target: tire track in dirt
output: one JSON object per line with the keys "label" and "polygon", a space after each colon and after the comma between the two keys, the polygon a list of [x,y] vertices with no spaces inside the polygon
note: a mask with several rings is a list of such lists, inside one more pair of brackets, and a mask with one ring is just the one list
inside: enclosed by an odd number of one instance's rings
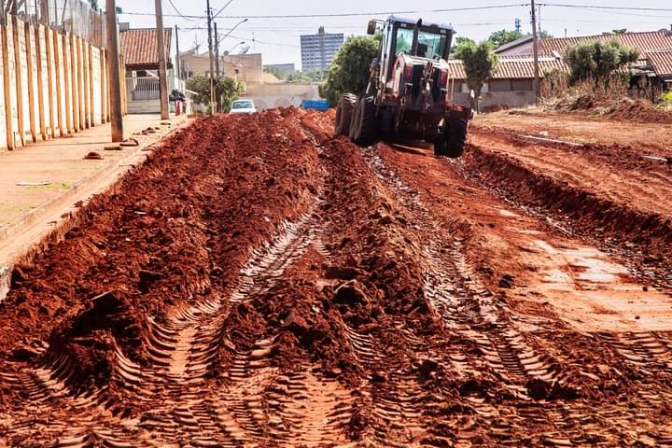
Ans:
{"label": "tire track in dirt", "polygon": [[[419,338],[406,328],[402,320],[396,322],[398,327],[407,338],[407,344],[417,352],[429,356],[429,362],[424,363],[416,359],[417,366],[420,370],[428,369],[427,373],[432,374],[431,369],[436,367],[435,360],[439,360],[440,370],[450,369],[445,375],[454,378],[457,372],[466,372],[461,375],[462,383],[459,387],[463,389],[465,395],[472,395],[467,397],[474,416],[472,426],[490,427],[489,419],[494,415],[500,414],[479,397],[482,393],[482,387],[478,381],[470,381],[474,374],[479,379],[483,365],[473,364],[473,357],[467,354],[467,350],[474,349],[475,343],[465,345],[462,354],[456,353],[457,348],[465,343],[458,340],[458,344],[453,343],[448,347],[442,347],[435,341],[427,340],[425,335]],[[422,391],[414,392],[414,397],[410,399],[401,393],[396,392],[396,407],[390,405],[381,399],[382,406],[377,406],[375,416],[387,423],[386,427],[392,426],[387,432],[381,431],[380,426],[372,425],[373,433],[368,433],[367,437],[374,445],[384,445],[384,437],[396,429],[394,425],[400,421],[405,414],[419,411],[424,417],[430,417],[442,411],[447,406],[445,400],[452,401],[457,398],[455,389],[449,389],[440,392],[434,391]],[[347,144],[347,146],[334,140],[333,144],[345,149],[353,150],[364,156],[373,175],[377,174],[382,183],[379,187],[375,188],[376,195],[380,197],[382,190],[391,192],[381,194],[386,197],[393,197],[401,202],[401,207],[409,210],[409,214],[397,219],[402,222],[407,245],[414,243],[408,240],[421,241],[416,231],[409,232],[408,228],[414,223],[414,219],[409,217],[418,213],[418,205],[422,206],[413,195],[411,200],[405,200],[409,193],[397,191],[399,187],[405,187],[397,178],[391,182],[380,174],[380,170],[376,170],[375,164],[368,160],[366,152]],[[463,443],[470,444],[471,438],[482,437],[459,430],[457,436],[450,430],[442,424],[438,427],[427,424],[428,418],[423,418],[418,433],[425,435],[417,439],[408,439],[407,444],[412,440],[423,445],[442,446],[448,440],[461,439]],[[356,336],[355,343],[363,347],[365,354],[375,352],[371,347],[372,342]],[[391,374],[384,378],[384,384],[395,383],[403,384],[407,378],[399,377]],[[432,283],[436,284],[437,274],[430,279],[428,275],[419,273],[419,280],[425,284]],[[416,262],[418,266],[428,264],[422,261],[423,257],[422,251],[418,250]],[[436,287],[433,291],[425,291],[424,296],[431,296],[428,305],[436,298]],[[368,355],[366,361],[374,365],[379,357]],[[462,422],[456,419],[454,428],[463,427]],[[445,319],[453,319],[452,315],[442,314]],[[391,215],[395,214],[393,209],[384,212]],[[452,341],[455,337],[447,334],[443,337],[448,337]],[[451,353],[450,359],[446,359],[445,353]],[[420,249],[424,244],[415,243]],[[464,320],[471,320],[474,316],[469,316]],[[369,203],[375,204],[374,200],[368,199]],[[422,238],[426,238],[430,233],[425,233]],[[397,435],[394,439],[404,440]],[[341,159],[351,159],[352,155]],[[446,328],[457,326],[448,324]],[[416,370],[415,375],[422,374]],[[447,299],[444,295],[443,300]]]}
{"label": "tire track in dirt", "polygon": [[[378,323],[364,325],[355,316],[357,303],[342,303],[336,323],[343,331],[347,345],[355,361],[364,371],[364,392],[358,395],[356,407],[351,412],[350,425],[356,427],[356,439],[370,446],[416,446],[418,438],[425,430],[419,419],[422,412],[418,397],[423,394],[412,374],[414,360],[401,351],[393,357],[389,351],[393,347],[385,342],[387,336],[400,341],[406,348],[423,346],[422,339],[414,338],[410,331],[397,328],[399,322],[386,312],[378,317]],[[335,293],[338,300],[340,288],[351,288],[349,270],[358,270],[364,260],[355,269],[350,244],[354,242],[338,230],[370,220],[372,213],[389,211],[388,198],[379,193],[379,186],[371,185],[363,162],[354,148],[337,141],[332,141],[323,128],[310,117],[302,117],[301,123],[323,148],[322,153],[328,173],[327,184],[332,186],[340,183],[339,188],[330,188],[328,192],[331,226],[326,227],[325,232],[339,239],[330,241],[321,253],[326,257],[326,261],[338,281]],[[383,237],[383,247],[371,246],[376,253],[386,250],[390,243]],[[355,204],[363,199],[368,207],[362,208]],[[364,281],[365,271],[355,277]],[[359,290],[355,287],[347,290],[360,294]],[[326,277],[335,278],[333,273]],[[361,239],[365,236],[360,234],[357,238]],[[347,300],[358,299],[350,296]],[[389,233],[381,228],[383,234]]]}
{"label": "tire track in dirt", "polygon": [[[489,367],[496,371],[505,379],[507,375],[514,378],[513,383],[526,386],[520,390],[537,399],[548,397],[554,400],[564,396],[572,400],[577,391],[586,398],[593,397],[587,385],[594,381],[603,388],[609,380],[599,373],[590,377],[581,392],[581,381],[576,381],[585,375],[576,359],[569,360],[562,355],[563,351],[571,353],[572,347],[554,347],[554,338],[557,325],[553,325],[547,330],[523,334],[516,330],[516,326],[507,315],[510,311],[500,307],[498,317],[504,319],[507,323],[493,321],[484,326],[476,326],[470,337],[478,341],[482,352],[486,354]],[[581,428],[563,434],[563,429],[576,428],[575,422],[585,420],[585,415],[569,412],[556,413],[554,421],[549,419],[543,410],[532,406],[530,421],[542,422],[548,429],[536,428],[534,437],[539,437],[547,443],[562,446],[568,444],[570,440],[581,440]],[[483,286],[474,288],[472,279],[479,280],[464,261],[463,251],[459,249],[453,252],[453,265],[462,267],[451,277],[467,279],[470,284],[465,289],[475,296]],[[608,423],[602,427],[612,427],[613,433],[605,432],[602,439],[613,440],[608,434],[622,434],[628,429],[622,426],[614,427]],[[635,413],[631,411],[615,408],[619,419],[632,419]],[[595,362],[609,363],[608,357],[597,356],[591,353],[588,358]],[[469,319],[453,320],[449,322],[449,326],[459,328]],[[411,207],[418,205],[417,193],[410,194]],[[642,400],[638,405],[642,411],[648,408]],[[392,185],[404,185],[397,179],[393,179]],[[544,326],[544,320],[540,320],[535,326]],[[447,286],[441,289],[452,291],[454,287]],[[444,303],[451,301],[443,298],[444,308],[450,308]],[[418,210],[415,215],[421,216],[424,210]],[[444,249],[441,253],[444,257],[449,251]],[[457,303],[453,302],[452,309],[456,308]],[[438,222],[430,218],[429,223]],[[515,405],[521,407],[524,402]],[[517,399],[525,399],[519,395]],[[500,406],[499,410],[506,410]]]}
{"label": "tire track in dirt", "polygon": [[[147,183],[129,182],[114,195],[133,195],[118,209],[97,208],[90,224],[44,254],[44,262],[62,277],[83,284],[74,297],[97,297],[89,303],[76,303],[71,314],[61,317],[56,331],[33,323],[41,334],[54,337],[21,340],[18,344],[0,340],[14,351],[0,357],[0,380],[15,390],[0,393],[0,446],[72,446],[373,447],[462,446],[637,446],[670,443],[666,424],[670,410],[670,335],[663,331],[582,334],[568,328],[555,314],[526,312],[483,275],[483,265],[474,261],[474,238],[489,232],[458,221],[475,211],[447,205],[454,197],[440,197],[423,189],[445,174],[460,182],[458,164],[435,161],[428,180],[393,156],[385,145],[366,150],[329,136],[329,115],[290,110],[245,117],[201,121],[198,129],[215,137],[201,149],[198,135],[184,136],[177,142],[193,144],[195,153],[185,158],[176,146],[174,162],[189,166],[172,177],[171,163],[137,169]],[[29,303],[72,291],[66,282],[51,290],[38,268],[28,267],[17,274],[13,302],[21,292]],[[76,254],[81,247],[90,259],[56,263],[55,257]],[[482,201],[486,194],[470,187],[457,192]],[[117,225],[105,225],[105,213],[114,213]],[[3,319],[15,316],[0,306]],[[158,207],[159,191],[168,198]],[[457,216],[436,216],[454,209]]]}
{"label": "tire track in dirt", "polygon": [[[63,352],[54,352],[53,358],[57,359],[58,365],[45,364],[48,371],[37,370],[36,386],[43,387],[38,382],[44,383],[46,387],[54,390],[48,394],[64,397],[66,405],[61,407],[63,416],[59,417],[63,422],[63,426],[57,421],[50,422],[41,437],[45,440],[55,440],[61,433],[74,434],[76,439],[81,439],[82,444],[87,445],[101,433],[100,437],[110,439],[107,443],[112,445],[116,443],[134,445],[142,439],[147,439],[141,430],[137,429],[137,424],[127,419],[128,411],[123,410],[125,406],[141,407],[152,407],[160,409],[166,399],[163,391],[164,387],[163,383],[172,373],[177,381],[168,381],[173,383],[174,390],[168,394],[174,397],[167,399],[168,403],[173,399],[195,400],[200,393],[195,390],[191,393],[184,396],[177,396],[176,391],[181,391],[183,387],[187,389],[195,388],[193,382],[200,382],[205,374],[204,370],[210,362],[214,361],[212,346],[214,340],[220,337],[212,332],[214,327],[200,329],[193,334],[195,343],[190,346],[189,341],[185,338],[179,341],[174,328],[170,328],[170,317],[167,321],[151,319],[147,325],[148,330],[145,335],[140,337],[140,341],[144,341],[148,356],[139,361],[128,358],[124,353],[125,349],[120,349],[114,338],[109,339],[110,346],[115,347],[112,351],[108,366],[111,372],[109,378],[111,389],[106,386],[89,389],[77,393],[76,397],[83,397],[87,400],[79,398],[73,398],[73,392],[67,389],[67,383],[75,380],[69,374],[77,364],[69,361],[62,356]],[[207,192],[222,182],[218,176],[208,176],[212,169],[217,169],[206,156],[198,159],[203,165],[196,168],[191,183],[192,190],[185,190],[185,197],[195,190],[202,194],[212,194]],[[211,300],[204,300],[198,305],[189,307],[182,304],[173,307],[176,321],[187,322],[191,319],[195,321],[208,313],[212,314],[218,309],[213,305],[221,305]],[[284,263],[270,263],[266,252],[277,251],[271,256],[283,256],[285,249],[289,249],[276,241],[274,246],[264,246],[257,257],[259,262],[266,263],[277,270],[272,274],[277,276],[282,274]],[[208,278],[206,274],[204,282],[198,280],[186,283],[189,300],[193,300],[192,295],[207,293],[212,287],[209,281],[212,278],[227,278],[226,270],[223,276],[219,272],[216,277]],[[302,139],[292,135],[291,129],[275,134],[274,139],[286,145],[293,144],[293,148],[304,146]],[[221,132],[222,128],[219,122],[211,123],[216,125],[209,129],[208,133],[197,135],[196,139],[202,144],[199,148],[209,150],[208,138],[212,135],[212,131]],[[79,419],[69,416],[76,407],[73,403],[84,408],[84,410],[95,409],[95,411],[89,418]],[[146,170],[149,175],[150,182],[163,179],[165,171],[161,169],[157,169],[150,164]],[[133,427],[132,431],[118,431],[113,429],[122,419],[124,424]],[[245,146],[236,143],[236,151],[247,151],[255,140],[245,141]],[[48,398],[46,405],[42,408],[44,412],[49,412],[56,404],[52,398]],[[177,342],[185,349],[181,352],[173,350],[171,343]],[[100,430],[96,429],[96,425],[110,428],[111,433],[106,435]],[[170,358],[175,352],[177,360],[171,372]],[[290,170],[289,173],[303,171],[304,176],[307,172],[298,164],[295,169]],[[71,423],[72,421],[85,423],[86,428],[79,428]],[[266,115],[260,120],[273,121],[274,115]],[[289,224],[285,226],[292,232],[296,233],[296,226]],[[262,167],[262,172],[271,173],[271,164],[266,167]],[[202,344],[202,333],[212,337]],[[213,264],[220,262],[210,259],[210,267],[206,273],[213,268]],[[270,161],[278,166],[284,165],[284,161]],[[242,164],[248,163],[249,157],[244,154]],[[169,420],[161,423],[168,427],[173,426]],[[101,409],[110,409],[112,413],[100,413]],[[303,180],[298,183],[294,183],[294,187],[302,187]],[[30,437],[30,431],[23,435],[14,437]],[[204,426],[209,428],[208,419],[204,419]],[[245,286],[240,287],[238,293],[245,292]],[[7,376],[12,380],[17,376],[10,374],[2,376]],[[52,378],[64,377],[60,383]],[[185,379],[193,383],[189,385],[179,384],[185,383]],[[142,217],[147,213],[143,212],[134,215]],[[30,357],[39,356],[33,352],[29,352]],[[144,167],[139,169],[138,177],[142,172]],[[186,366],[180,365],[180,357]],[[111,303],[116,305],[115,299],[111,299]],[[276,178],[273,185],[279,185]],[[175,160],[179,163],[180,158],[176,156]],[[301,189],[296,189],[296,193],[301,193]],[[273,222],[264,217],[267,223]],[[204,231],[212,234],[209,228]],[[196,244],[204,245],[203,240]],[[259,267],[250,265],[253,270]],[[19,424],[13,426],[17,428],[23,425]],[[29,390],[33,390],[33,386],[28,386]],[[221,269],[214,265],[214,270]],[[177,177],[179,183],[183,178]],[[306,200],[297,197],[301,202]],[[21,381],[23,377],[19,377],[17,381]],[[179,216],[185,216],[183,211]],[[235,265],[235,259],[230,261]],[[135,403],[127,402],[132,399]],[[245,198],[249,203],[249,196]],[[262,228],[269,224],[262,224]],[[42,394],[43,390],[36,390]],[[79,443],[75,439],[72,443]],[[307,157],[302,154],[298,157]],[[142,193],[151,193],[147,190]],[[279,241],[284,244],[288,241]],[[150,434],[153,428],[149,428]],[[293,211],[290,216],[297,212]],[[297,247],[292,248],[295,252]],[[179,408],[176,415],[180,413]]]}
{"label": "tire track in dirt", "polygon": [[[433,333],[438,330],[436,318],[429,310],[429,303],[421,292],[423,277],[418,267],[422,258],[417,233],[408,231],[409,218],[405,209],[397,200],[395,192],[378,180],[365,162],[359,149],[350,144],[326,136],[330,125],[325,123],[320,115],[310,115],[302,123],[320,134],[328,151],[339,155],[337,159],[347,166],[348,179],[356,185],[366,185],[360,192],[348,191],[348,197],[361,197],[368,205],[367,216],[354,221],[358,225],[371,219],[380,221],[377,232],[390,238],[379,250],[386,254],[396,251],[399,266],[392,267],[413,272],[413,291],[401,292],[390,291],[386,297],[401,297],[409,294],[413,305],[403,313],[382,301],[388,323],[378,317],[378,325],[390,328],[376,337],[374,332],[362,332],[348,325],[348,338],[354,346],[359,361],[369,373],[372,413],[366,413],[361,416],[369,424],[361,429],[361,439],[375,446],[442,446],[453,443],[455,436],[444,424],[437,428],[432,420],[447,406],[446,402],[457,399],[454,388],[448,392],[435,389],[437,370],[442,374],[453,378],[456,372],[438,353],[447,335]],[[409,359],[401,367],[389,365],[388,359],[401,356]],[[393,356],[389,352],[391,341],[404,349],[403,354]],[[340,248],[349,242],[348,236],[339,235],[343,240],[329,246]],[[357,238],[366,239],[371,226],[364,226]],[[408,254],[397,247],[413,248]],[[369,253],[371,249],[363,248],[358,252]],[[337,258],[343,252],[336,249]],[[451,346],[448,352],[455,351],[455,346]],[[351,224],[344,223],[339,226],[343,228]],[[345,179],[343,174],[335,179]]]}
{"label": "tire track in dirt", "polygon": [[[629,190],[625,200],[602,194],[593,187],[594,179],[587,180],[582,176],[569,182],[559,174],[544,169],[546,161],[542,160],[538,165],[504,152],[470,144],[468,155],[463,159],[462,172],[465,177],[487,188],[520,208],[524,208],[542,217],[550,217],[559,224],[559,228],[592,241],[600,247],[605,247],[627,262],[641,279],[655,287],[672,292],[672,278],[668,247],[672,242],[672,225],[664,196],[668,188],[649,186],[646,177],[631,180],[646,189],[642,194],[636,195]],[[628,177],[628,170],[621,170],[619,175]],[[646,205],[639,204],[637,197],[642,199]],[[656,194],[648,194],[652,188]]]}
{"label": "tire track in dirt", "polygon": [[[15,385],[17,391],[25,391],[32,396],[31,402],[42,404],[37,412],[50,412],[57,408],[57,414],[62,414],[65,421],[69,420],[68,414],[74,412],[84,415],[88,409],[104,409],[103,413],[97,417],[102,425],[117,425],[124,408],[116,409],[118,401],[116,384],[125,385],[132,381],[136,385],[131,389],[126,389],[123,393],[137,394],[139,400],[151,395],[145,388],[138,387],[138,383],[143,381],[142,376],[134,376],[129,371],[139,373],[138,366],[129,360],[122,354],[114,337],[105,337],[105,343],[117,356],[110,353],[109,367],[110,371],[109,383],[99,386],[82,383],[82,368],[80,354],[70,352],[61,345],[63,341],[59,338],[51,341],[48,349],[40,353],[28,350],[29,358],[38,356],[42,358],[38,363],[39,367],[22,368]],[[57,434],[63,431],[86,434],[80,437],[86,445],[91,437],[96,438],[84,429],[68,423],[54,421],[53,428],[44,428],[44,437],[52,431]],[[148,178],[152,180],[163,175],[162,160],[158,163],[149,163]],[[110,306],[114,307],[119,304],[106,299],[112,297],[107,292],[91,300],[97,305],[102,302],[101,310]],[[134,207],[125,209],[122,213],[142,219],[147,213]],[[192,141],[185,130],[170,140],[181,143]],[[76,225],[66,236],[66,241],[78,235],[81,231]],[[212,132],[207,132],[199,138],[207,142],[212,141]],[[95,198],[92,209],[107,207],[103,200],[97,203]],[[120,182],[124,183],[138,174],[134,171]],[[203,282],[193,281],[194,289],[198,289]],[[205,166],[195,166],[194,171],[202,171]],[[114,439],[114,434],[100,437]],[[93,263],[102,263],[100,257]],[[89,418],[90,422],[95,424],[95,419]],[[142,201],[135,204],[142,206]]]}
{"label": "tire track in dirt", "polygon": [[[444,311],[441,316],[449,327],[456,327],[458,332],[476,343],[484,355],[490,367],[500,375],[503,380],[508,380],[515,393],[527,394],[524,388],[516,387],[525,384],[530,380],[537,380],[551,384],[561,380],[550,366],[541,359],[549,357],[537,354],[532,348],[527,346],[523,337],[514,329],[509,320],[510,311],[495,302],[493,293],[483,286],[465,260],[460,242],[448,237],[449,245],[447,249],[444,239],[425,240],[426,270],[430,285],[429,296],[438,299],[437,310]],[[443,235],[435,220],[418,197],[418,193],[406,184],[383,161],[377,154],[368,151],[365,157],[380,178],[385,180],[420,221],[418,225],[425,228],[425,235]],[[487,327],[492,327],[487,331],[483,331]],[[439,250],[443,257],[438,257]]]}
{"label": "tire track in dirt", "polygon": [[[671,232],[663,214],[646,215],[636,201],[621,203],[595,193],[588,184],[561,183],[551,174],[537,172],[534,163],[492,150],[475,146],[461,169],[465,178],[475,180],[483,186],[496,192],[515,206],[543,218],[549,214],[559,221],[561,232],[575,234],[604,247],[624,261],[643,283],[653,285],[660,294],[669,296],[672,292],[671,279],[666,251],[662,249]],[[630,397],[628,407],[610,407],[605,413],[604,425],[613,429],[592,437],[600,443],[615,443],[614,434],[627,434],[630,429],[625,422],[646,415],[650,419],[636,431],[643,436],[641,443],[646,443],[667,440],[658,423],[665,420],[664,415],[669,412],[666,405],[670,382],[666,361],[670,353],[665,345],[657,341],[653,333],[636,334],[615,332],[603,335],[601,340],[605,348],[617,358],[604,358],[592,352],[589,358],[601,364],[602,369],[617,365],[622,374],[618,375],[622,392]],[[602,371],[587,374],[589,379],[598,380],[606,385],[615,380]],[[661,176],[658,167],[647,176]],[[567,358],[561,353],[555,353],[556,359]],[[574,434],[574,440],[582,440],[579,434]],[[567,347],[563,352],[571,354],[571,348]],[[628,171],[623,171],[622,176],[630,175]],[[510,189],[515,183],[516,191]]]}

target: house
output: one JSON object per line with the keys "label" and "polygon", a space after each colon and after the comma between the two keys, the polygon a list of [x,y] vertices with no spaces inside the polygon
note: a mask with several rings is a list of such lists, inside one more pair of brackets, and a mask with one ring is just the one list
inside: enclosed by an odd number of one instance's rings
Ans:
{"label": "house", "polygon": [[[538,52],[541,77],[556,70],[570,72],[563,60],[564,55],[569,47],[585,41],[619,41],[624,45],[636,48],[640,53],[640,60],[634,64],[636,77],[646,77],[653,83],[663,88],[672,89],[672,31],[665,29],[659,31],[649,32],[635,32],[620,34],[604,34],[589,36],[541,39],[538,43]],[[521,107],[535,102],[532,84],[534,77],[533,46],[532,36],[526,36],[499,47],[495,51],[499,58],[499,64],[495,74],[483,88],[481,104],[482,109],[505,107]],[[450,60],[449,64],[452,82],[450,90],[455,103],[461,105],[469,105],[469,99],[466,78],[461,61]]]}
{"label": "house", "polygon": [[[302,99],[314,99],[319,98],[318,88],[317,84],[293,84],[284,83],[268,73],[264,73],[261,54],[228,54],[220,57],[220,74],[227,76],[234,77],[243,83],[244,88],[243,97],[253,99],[258,109],[262,110],[281,107],[300,106]],[[208,52],[200,54],[193,50],[179,53],[181,77],[185,80],[197,74],[210,75],[210,61]]]}
{"label": "house", "polygon": [[[658,31],[642,32],[628,32],[621,34],[615,34],[607,33],[598,35],[558,38],[540,39],[538,47],[539,55],[543,57],[563,57],[569,47],[573,46],[585,41],[593,42],[598,41],[608,42],[615,40],[626,46],[636,48],[640,54],[640,59],[634,66],[642,72],[634,76],[646,76],[663,87],[672,88],[672,64],[672,30],[662,29]],[[500,57],[521,56],[531,56],[533,52],[532,38],[528,36],[502,46],[495,51]]]}
{"label": "house", "polygon": [[[120,24],[120,48],[124,63],[126,75],[128,113],[160,113],[159,80],[159,64],[157,48],[157,29],[130,29],[128,24]],[[165,29],[164,34],[164,43],[166,58],[168,85],[168,92],[177,87],[176,79],[174,75],[173,64],[170,55],[172,29]]]}
{"label": "house", "polygon": [[[534,61],[532,57],[526,56],[518,56],[500,57],[495,74],[482,88],[480,105],[482,110],[505,107],[523,107],[535,103],[535,94],[533,89],[534,69]],[[452,59],[448,61],[449,73],[449,95],[453,103],[464,106],[470,106],[470,90],[467,85],[466,78],[462,61]],[[562,58],[552,57],[539,57],[539,70],[541,75],[558,70],[563,71],[569,71]]]}
{"label": "house", "polygon": [[[600,41],[607,42],[615,40],[626,46],[633,47],[639,50],[643,57],[649,51],[659,51],[663,50],[672,51],[672,30],[663,29],[659,31],[647,32],[627,32],[623,34],[613,34],[609,33],[597,35],[540,39],[538,47],[539,55],[546,56],[562,56],[568,48],[584,41]],[[531,36],[525,36],[525,37],[499,47],[494,51],[501,56],[510,56],[533,55],[533,44]]]}
{"label": "house", "polygon": [[[263,84],[264,80],[261,54],[256,53],[254,54],[231,54],[221,55],[219,59],[219,69],[221,75],[235,78],[242,82],[246,87],[250,85]],[[208,52],[198,54],[194,49],[189,51],[181,52],[179,56],[180,62],[181,79],[187,80],[197,74],[210,75],[210,60]],[[216,58],[213,62],[216,71]]]}

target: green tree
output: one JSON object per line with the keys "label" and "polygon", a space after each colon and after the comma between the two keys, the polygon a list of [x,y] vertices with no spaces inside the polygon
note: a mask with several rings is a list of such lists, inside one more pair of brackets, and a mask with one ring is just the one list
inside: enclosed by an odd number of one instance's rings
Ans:
{"label": "green tree", "polygon": [[473,40],[469,38],[462,36],[460,36],[455,39],[453,46],[452,44],[451,53],[452,54],[456,53],[458,48],[462,45],[469,44],[475,44],[477,43]]}
{"label": "green tree", "polygon": [[206,105],[209,104],[210,98],[210,78],[203,74],[197,74],[186,80],[185,86],[187,90],[194,92],[193,99],[194,103]]}
{"label": "green tree", "polygon": [[503,29],[503,30],[492,32],[489,37],[488,40],[492,42],[494,47],[496,48],[507,43],[512,42],[524,36],[520,31],[516,30],[509,30]]}
{"label": "green tree", "polygon": [[350,37],[340,49],[335,58],[329,70],[326,81],[320,85],[320,93],[321,97],[329,100],[332,105],[336,104],[342,93],[358,93],[364,90],[368,84],[370,67],[373,59],[377,57],[380,40],[380,36],[358,36]]}
{"label": "green tree", "polygon": [[92,9],[97,12],[99,11],[99,7],[98,0],[89,0],[89,2],[91,6]]}
{"label": "green tree", "polygon": [[327,78],[327,72],[320,70],[313,70],[315,71],[299,72],[295,72],[290,74],[286,76],[286,81],[292,83],[302,83],[321,82]]}
{"label": "green tree", "polygon": [[565,61],[568,65],[570,69],[572,83],[583,80],[594,79],[596,87],[601,80],[607,87],[612,73],[626,65],[637,61],[639,57],[639,53],[636,49],[622,45],[620,42],[614,40],[609,42],[599,41],[590,42],[586,41],[580,43],[567,49],[565,56]]}
{"label": "green tree", "polygon": [[[223,76],[215,80],[215,94],[218,99],[219,111],[228,111],[233,101],[235,101],[243,91],[243,84],[231,77]],[[209,105],[210,101],[210,78],[203,74],[197,74],[186,81],[186,89],[195,93],[192,100],[197,104]]]}
{"label": "green tree", "polygon": [[273,75],[280,80],[284,80],[288,73],[276,67],[264,67],[264,73],[268,73]]}
{"label": "green tree", "polygon": [[219,99],[218,103],[220,112],[227,112],[230,110],[232,103],[244,92],[243,84],[237,80],[231,77],[221,76],[216,83],[216,94]]}
{"label": "green tree", "polygon": [[467,78],[467,84],[470,89],[474,91],[476,102],[476,110],[479,110],[479,99],[483,86],[487,80],[493,76],[496,70],[498,62],[497,56],[494,52],[492,41],[487,40],[477,44],[473,42],[466,41],[460,44],[456,50],[455,57],[463,61],[464,68]]}

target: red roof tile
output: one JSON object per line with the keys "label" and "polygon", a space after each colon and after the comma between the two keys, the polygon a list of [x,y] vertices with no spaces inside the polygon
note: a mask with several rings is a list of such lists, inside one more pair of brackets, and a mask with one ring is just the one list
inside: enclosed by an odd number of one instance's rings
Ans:
{"label": "red roof tile", "polygon": [[575,37],[542,39],[540,42],[540,53],[546,55],[552,55],[554,50],[563,56],[568,47],[572,46],[585,41],[610,41],[615,40],[624,45],[636,48],[642,53],[659,50],[672,50],[672,33],[660,31],[655,32],[634,32],[617,35],[611,34]]}
{"label": "red roof tile", "polygon": [[[507,57],[500,57],[496,72],[492,79],[530,79],[534,78],[534,63],[532,58],[524,57],[517,57],[513,58]],[[541,76],[554,70],[568,71],[566,64],[561,60],[553,58],[541,58],[539,61]],[[463,80],[467,78],[461,61],[457,60],[449,60],[449,74],[454,79]]]}
{"label": "red roof tile", "polygon": [[[643,68],[650,66],[658,76],[672,76],[672,33],[662,30],[653,32],[632,32],[619,35],[610,34],[561,38],[552,38],[540,40],[539,52],[543,57],[556,56],[563,56],[569,47],[585,41],[608,41],[615,40],[627,46],[634,47],[640,51],[640,60],[630,66],[637,68]],[[528,40],[521,39],[521,43],[504,49],[499,55],[500,61],[504,58],[511,57],[530,57],[532,53],[532,43]]]}
{"label": "red roof tile", "polygon": [[646,53],[646,56],[650,64],[658,76],[672,77],[672,50],[670,51],[651,51]]}
{"label": "red roof tile", "polygon": [[[147,70],[158,69],[158,55],[156,49],[156,29],[132,29],[120,32],[120,46],[127,69],[132,70]],[[166,60],[170,65],[170,57],[169,59],[171,45],[172,29],[164,29],[164,43],[166,54]]]}

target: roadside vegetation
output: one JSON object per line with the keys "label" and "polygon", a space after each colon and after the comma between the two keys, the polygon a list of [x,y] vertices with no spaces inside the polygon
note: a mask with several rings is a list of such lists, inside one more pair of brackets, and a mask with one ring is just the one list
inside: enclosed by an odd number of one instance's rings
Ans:
{"label": "roadside vegetation", "polygon": [[[233,102],[243,93],[244,87],[241,82],[231,77],[222,76],[215,80],[215,93],[217,100],[218,108],[218,112],[228,112]],[[186,81],[186,89],[195,93],[193,100],[196,104],[210,107],[210,95],[211,87],[210,78],[203,74],[197,74]]]}
{"label": "roadside vegetation", "polygon": [[335,58],[329,70],[326,81],[320,85],[320,96],[328,100],[332,106],[335,106],[342,93],[349,92],[361,92],[367,87],[369,70],[372,59],[377,58],[380,42],[380,36],[357,36],[350,37],[340,49]]}

